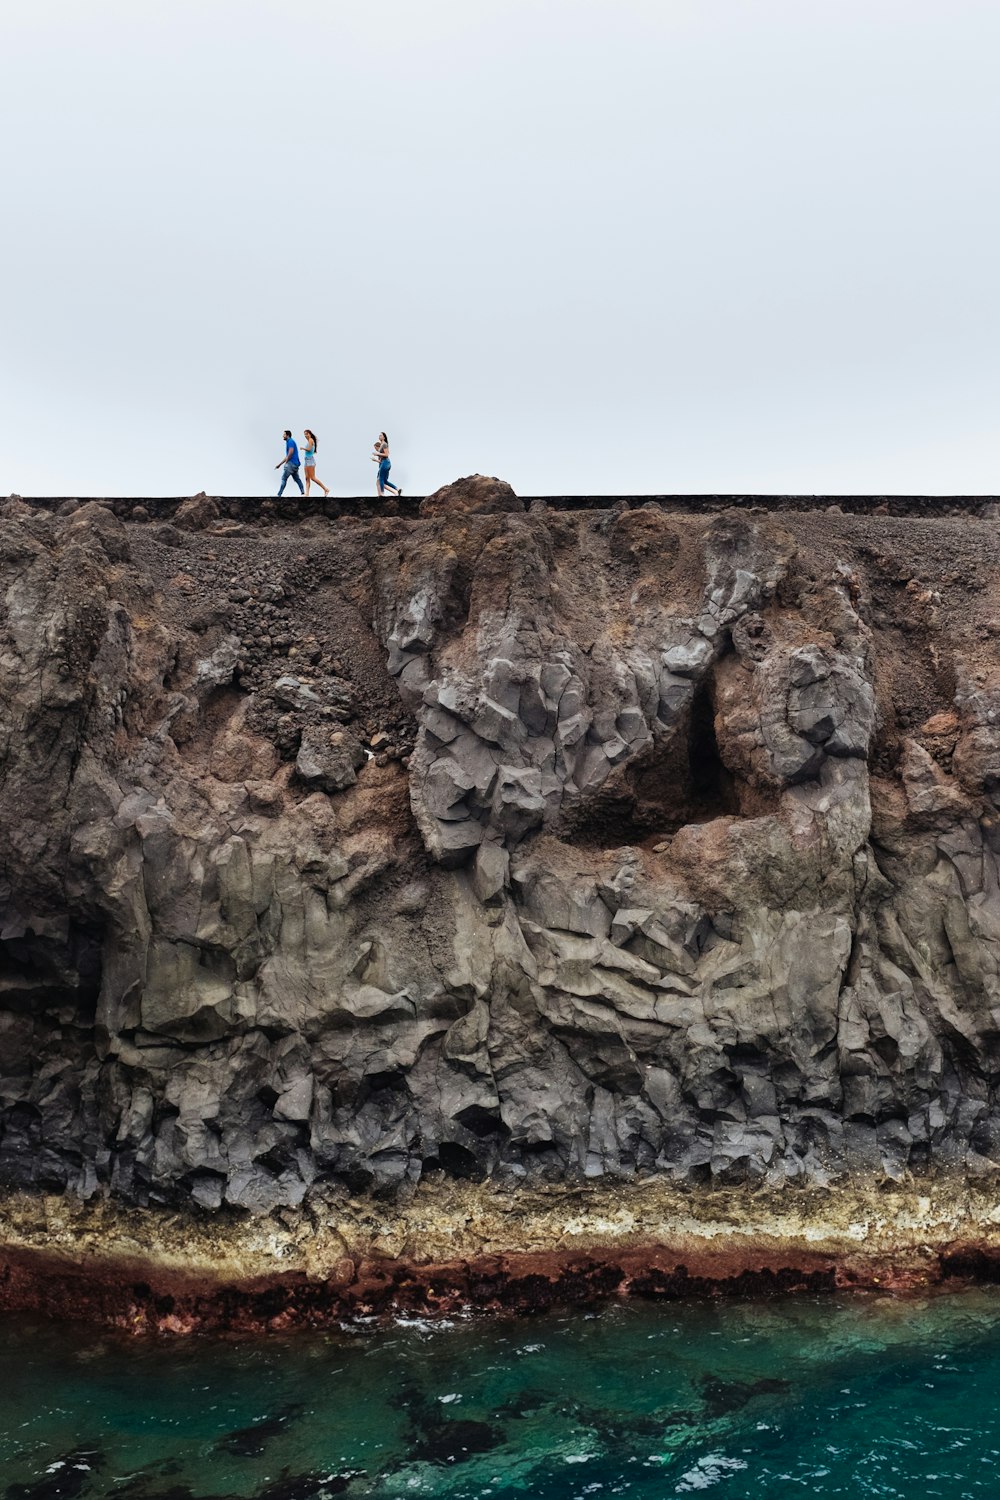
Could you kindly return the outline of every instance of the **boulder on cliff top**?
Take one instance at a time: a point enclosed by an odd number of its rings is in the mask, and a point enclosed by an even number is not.
[[[110,562],[126,562],[130,560],[131,552],[127,532],[123,524],[106,505],[93,501],[77,507],[68,519],[66,534],[73,537],[91,536],[95,538]]]
[[[36,513],[31,506],[25,503],[19,495],[12,494],[0,503],[0,520],[9,521],[21,521],[31,519]]]
[[[174,519],[175,526],[188,530],[201,530],[220,518],[221,513],[217,501],[201,492],[195,496],[183,501],[178,507]]]
[[[419,514],[423,517],[434,517],[447,515],[523,513],[525,507],[510,485],[500,479],[477,474],[460,479],[439,489],[421,502]]]

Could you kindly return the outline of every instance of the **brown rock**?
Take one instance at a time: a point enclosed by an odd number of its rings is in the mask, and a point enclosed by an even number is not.
[[[68,521],[67,532],[69,536],[89,536],[97,542],[110,562],[123,562],[130,558],[130,549],[128,536],[123,524],[107,507],[96,502],[90,502],[76,509]]]
[[[968,802],[957,785],[944,774],[928,752],[913,740],[905,740],[900,766],[904,791],[910,813],[919,826],[935,827],[956,819],[968,810]]]
[[[461,479],[439,489],[421,502],[420,516],[431,517],[448,515],[522,513],[525,507],[510,485],[500,479],[477,474]]]
[[[282,811],[284,804],[284,796],[282,787],[274,781],[259,781],[249,780],[244,783],[250,807],[254,811],[264,816],[271,817],[276,816]]]
[[[278,769],[279,754],[271,742],[248,732],[246,726],[247,700],[220,731],[213,742],[210,763],[211,772],[217,779],[228,782],[251,781],[255,783],[265,781]]]
[[[200,492],[199,494],[182,502],[178,508],[174,520],[175,525],[186,530],[202,530],[220,519],[220,509],[217,501]]]
[[[920,726],[920,736],[934,755],[950,755],[954,749],[960,729],[959,719],[954,711],[948,710],[934,714]]]

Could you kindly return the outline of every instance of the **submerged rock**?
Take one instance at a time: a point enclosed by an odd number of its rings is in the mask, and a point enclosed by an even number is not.
[[[282,1477],[274,1480],[256,1492],[255,1500],[324,1500],[328,1497],[344,1493],[350,1489],[350,1478],[338,1475],[300,1475],[294,1476],[286,1474]]]
[[[272,1440],[283,1433],[291,1423],[301,1416],[303,1408],[299,1405],[292,1405],[270,1417],[229,1433],[216,1444],[217,1450],[239,1457],[256,1457],[263,1454]]]
[[[418,1460],[450,1465],[466,1461],[477,1454],[490,1451],[502,1443],[503,1434],[486,1422],[469,1419],[438,1422],[427,1431],[412,1450],[412,1456]]]
[[[97,1449],[79,1449],[51,1462],[37,1478],[22,1484],[9,1484],[4,1492],[5,1500],[76,1500],[90,1485],[95,1473],[104,1468],[104,1457]]]
[[[786,1394],[792,1390],[791,1381],[778,1377],[763,1377],[752,1381],[728,1380],[706,1375],[698,1382],[707,1415],[713,1418],[740,1410],[756,1398],[765,1395]]]

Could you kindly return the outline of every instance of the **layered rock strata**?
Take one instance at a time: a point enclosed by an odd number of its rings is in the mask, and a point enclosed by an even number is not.
[[[915,1193],[908,1187],[813,1189],[678,1188],[659,1178],[628,1183],[554,1184],[506,1189],[493,1182],[424,1181],[408,1199],[343,1198],[320,1214],[282,1212],[270,1216],[186,1214],[156,1208],[130,1209],[110,1200],[14,1195],[0,1207],[0,1310],[99,1321],[130,1333],[186,1334],[212,1329],[253,1333],[338,1325],[346,1318],[450,1313],[473,1308],[482,1313],[529,1313],[623,1297],[663,1299],[862,1290],[925,1295],[979,1280],[1000,1280],[1000,1208],[991,1190],[964,1182]]]
[[[209,1214],[327,1213],[349,1193],[400,1204],[422,1184],[483,1178],[513,1197],[544,1184],[908,1184],[932,1173],[991,1178],[1000,1148],[1000,886],[1000,655],[995,628],[999,546],[989,522],[740,513],[669,515],[658,507],[552,514],[486,482],[442,492],[420,517],[248,527],[194,505],[180,525],[124,523],[95,503],[56,517],[11,500],[0,519],[0,1176],[7,1189]]]

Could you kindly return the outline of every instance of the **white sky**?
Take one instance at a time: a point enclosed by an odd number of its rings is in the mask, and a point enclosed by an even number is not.
[[[283,426],[319,432],[321,476],[341,495],[372,488],[371,439],[384,426],[393,445],[393,478],[416,494],[475,470],[502,475],[522,494],[700,491],[988,492],[1000,489],[998,239],[1000,5],[994,0],[8,0],[0,9],[0,184],[0,494],[264,494],[273,488]]]

